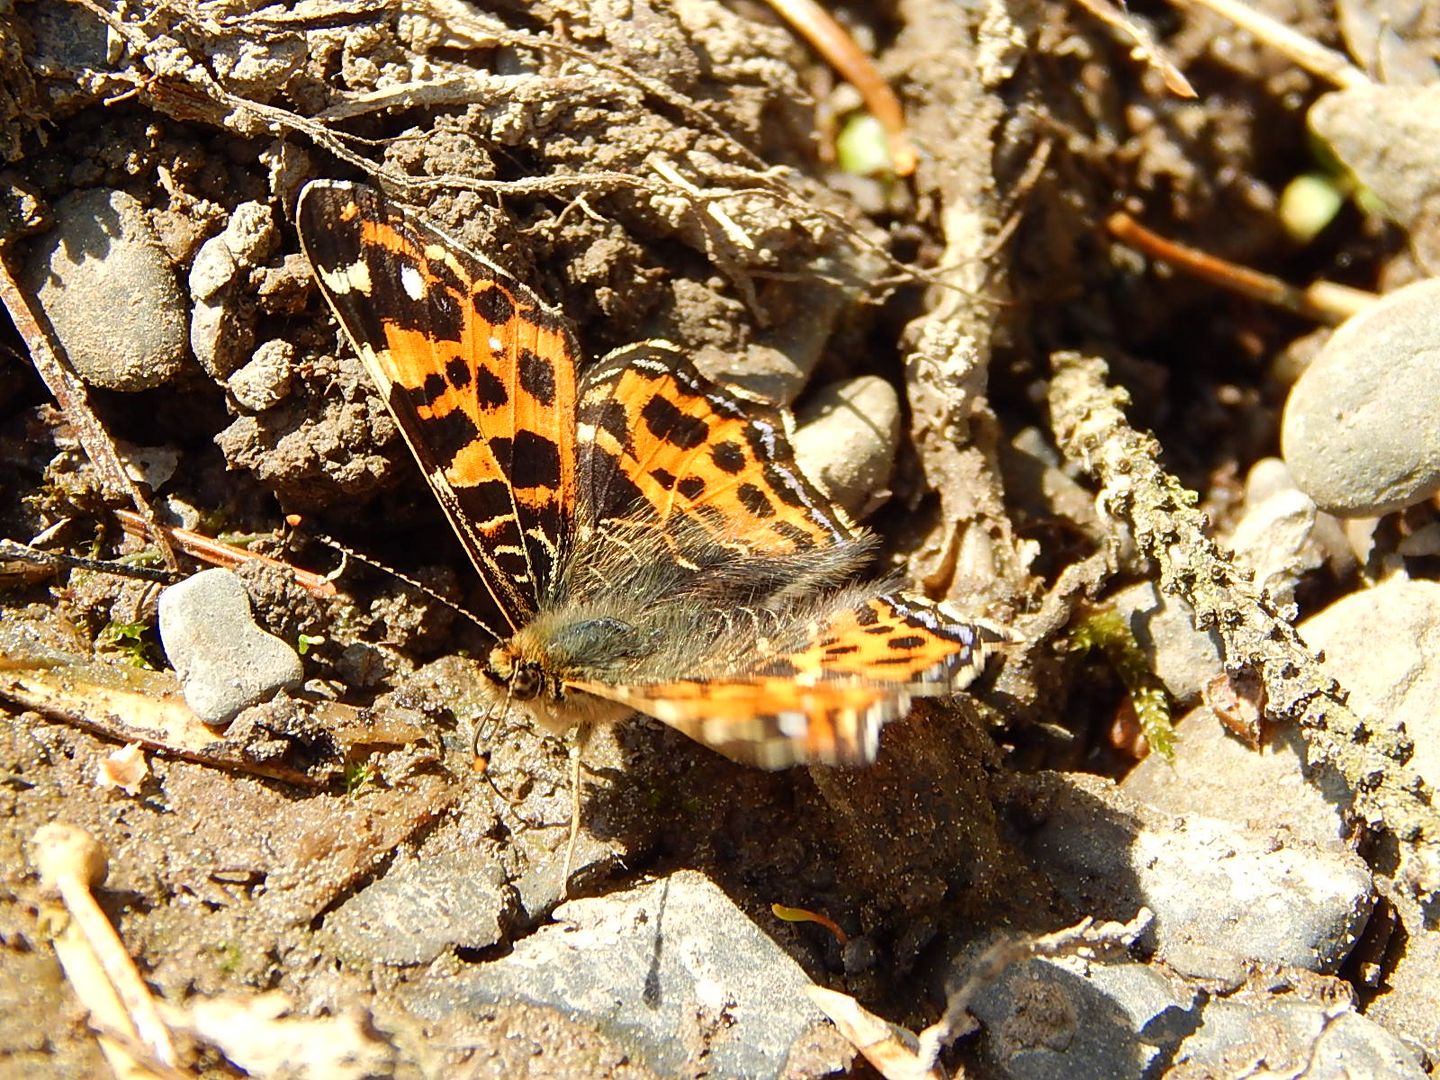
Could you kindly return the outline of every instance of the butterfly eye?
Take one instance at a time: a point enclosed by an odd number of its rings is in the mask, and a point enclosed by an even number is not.
[[[516,699],[524,700],[532,698],[539,694],[543,685],[543,678],[540,672],[534,667],[529,664],[518,666],[515,670],[510,681],[510,691]]]

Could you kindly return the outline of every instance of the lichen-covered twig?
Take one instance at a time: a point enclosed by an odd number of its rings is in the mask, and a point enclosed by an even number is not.
[[[1197,628],[1216,631],[1229,666],[1254,668],[1264,685],[1270,718],[1299,722],[1306,739],[1310,764],[1332,768],[1343,778],[1352,794],[1353,809],[1371,828],[1382,828],[1413,847],[1406,851],[1406,885],[1424,895],[1440,891],[1440,817],[1430,788],[1407,763],[1414,747],[1402,729],[1356,715],[1345,703],[1343,691],[1324,671],[1292,627],[1276,615],[1252,581],[1210,540],[1196,497],[1160,466],[1158,441],[1129,427],[1123,411],[1129,396],[1107,384],[1108,369],[1102,360],[1073,353],[1053,355],[1049,402],[1053,432],[1064,455],[1100,481],[1098,504],[1108,516],[1129,528],[1139,548],[1159,567],[1161,591],[1184,598],[1194,610]]]

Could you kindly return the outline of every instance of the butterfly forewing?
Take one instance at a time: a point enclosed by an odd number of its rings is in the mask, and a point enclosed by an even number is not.
[[[488,628],[501,640],[529,620],[544,596],[574,509],[576,469],[573,433],[578,356],[572,337],[560,318],[514,278],[365,186],[316,181],[303,191],[296,211],[300,237],[321,288],[374,381],[494,601],[499,620]]]

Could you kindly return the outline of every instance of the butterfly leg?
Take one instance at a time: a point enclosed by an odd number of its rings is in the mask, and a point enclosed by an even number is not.
[[[562,874],[563,892],[568,895],[568,890],[574,854],[577,846],[581,822],[580,768],[583,753],[588,741],[592,728],[590,724],[580,724],[574,730],[569,741],[568,751],[570,770],[570,782],[572,801],[570,828]]]

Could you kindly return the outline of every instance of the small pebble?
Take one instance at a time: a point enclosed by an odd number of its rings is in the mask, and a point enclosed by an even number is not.
[[[289,394],[295,351],[291,343],[275,339],[260,344],[250,360],[230,377],[228,384],[237,404],[246,411],[254,413],[262,412],[278,404]]]
[[[1287,400],[1282,426],[1283,457],[1298,485],[1320,508],[1340,516],[1367,516],[1387,513],[1423,501],[1440,491],[1440,425],[1433,420],[1440,412],[1440,279],[1406,285],[1342,324],[1296,382]]]
[[[1094,1080],[1152,1075],[1196,1025],[1203,997],[1154,968],[1131,962],[1077,962],[1034,959],[1008,967],[996,977],[985,977],[969,1011],[982,1024],[981,1049],[999,1078]],[[961,966],[949,976],[955,985],[973,973]]]
[[[826,385],[817,391],[797,417],[798,427],[793,440],[796,457],[806,475],[822,485],[826,492],[857,520],[866,517],[889,498],[888,485],[900,439],[900,407],[897,392],[887,381],[875,376],[863,376]]]
[[[1245,509],[1227,541],[1238,563],[1252,572],[1254,581],[1285,613],[1285,618],[1292,618],[1296,587],[1305,576],[1325,564],[1329,551],[1318,542],[1317,533],[1324,526],[1314,501],[1294,485],[1283,462],[1272,458],[1258,462],[1247,479]],[[1323,519],[1332,545],[1347,550],[1333,517]]]
[[[1149,658],[1154,671],[1172,698],[1183,705],[1195,702],[1209,682],[1224,671],[1219,637],[1213,632],[1196,630],[1190,607],[1180,597],[1162,597],[1154,583],[1141,582],[1121,590],[1112,597],[1111,603],[1126,622],[1140,647]]]
[[[207,724],[224,725],[247,707],[268,699],[281,689],[299,685],[305,675],[298,653],[283,641],[258,627],[253,620],[248,595],[240,579],[230,571],[216,568],[202,572],[164,590],[159,599],[159,629],[165,651],[179,679],[187,704]]]
[[[73,193],[54,204],[55,227],[37,241],[25,263],[21,281],[48,320],[71,366],[88,385],[124,392],[152,389],[170,381],[181,371],[187,354],[184,300],[172,266],[145,217],[142,204],[123,191],[99,188]]]

